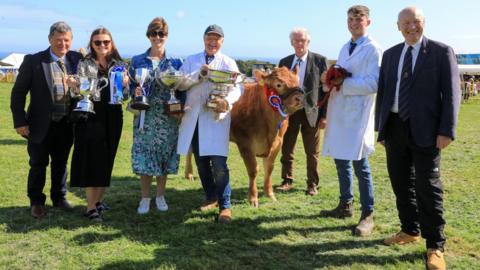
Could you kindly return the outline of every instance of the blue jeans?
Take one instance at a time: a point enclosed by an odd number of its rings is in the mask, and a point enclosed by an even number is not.
[[[374,193],[373,184],[370,167],[369,166],[368,158],[363,158],[365,159],[351,161],[349,160],[345,160],[335,159],[336,168],[339,180],[340,194],[340,201],[344,203],[352,202],[354,197],[353,192],[353,185],[352,162],[354,170],[359,182],[360,199],[362,214],[367,214],[373,211],[374,207]]]
[[[227,166],[227,157],[221,156],[200,156],[199,152],[198,133],[196,128],[192,141],[192,148],[199,175],[206,197],[206,201],[213,201],[218,200],[220,210],[230,208],[231,206],[230,200],[231,192],[229,177],[229,170]]]

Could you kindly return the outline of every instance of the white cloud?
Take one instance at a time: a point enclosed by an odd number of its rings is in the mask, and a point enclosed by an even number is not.
[[[181,10],[176,13],[176,17],[179,19],[181,19],[185,17],[185,12]]]

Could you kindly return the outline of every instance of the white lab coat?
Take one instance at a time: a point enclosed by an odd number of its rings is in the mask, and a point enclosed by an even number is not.
[[[218,155],[219,156],[228,156],[229,146],[229,135],[231,119],[230,111],[218,115],[210,109],[207,109],[205,105],[211,90],[212,83],[206,81],[197,84],[187,91],[187,97],[185,107],[185,111],[179,129],[179,135],[177,149],[177,153],[183,155],[187,154],[190,148],[194,132],[198,120],[199,152],[200,156]],[[199,82],[199,73],[201,66],[205,64],[205,55],[204,52],[187,57],[180,70],[187,74],[192,82]],[[238,72],[238,68],[235,61],[220,52],[216,54],[214,59],[209,65],[212,69],[233,71]],[[241,93],[239,85],[235,85],[225,98],[231,107],[240,97]]]
[[[374,107],[375,97],[378,86],[379,70],[381,62],[382,50],[378,44],[368,36],[367,36],[363,43],[359,44],[351,55],[349,55],[349,45],[350,41],[342,47],[336,64],[341,66],[351,73],[352,77],[345,79],[340,91],[333,90],[329,98],[327,113],[327,124],[325,130],[322,155],[326,156],[330,156],[336,159],[351,160],[359,160],[366,157],[374,151],[375,136],[374,133]]]

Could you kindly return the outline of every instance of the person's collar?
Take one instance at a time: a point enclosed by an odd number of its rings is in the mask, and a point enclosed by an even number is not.
[[[308,51],[301,57],[299,58],[303,61],[301,62],[306,62],[308,55],[309,51]],[[294,56],[294,62],[298,61],[296,60],[299,59],[295,53]]]
[[[350,41],[351,43],[355,43],[357,46],[363,43],[367,38],[368,34],[366,33],[360,37],[355,41],[354,42],[351,38]]]
[[[407,47],[411,46],[414,48],[412,49],[416,51],[420,50],[424,36],[423,38],[423,34],[422,37],[414,44],[413,45],[409,45],[409,44],[405,42],[404,45],[404,49],[409,48]]]
[[[62,56],[64,57],[59,57],[56,55],[54,53],[51,48],[51,46],[49,50],[49,51],[52,58],[55,62],[56,62],[61,59],[62,60],[65,62],[65,59],[66,55]]]
[[[217,51],[218,52],[214,54],[213,57],[216,58],[219,54],[221,52]],[[204,53],[204,56],[207,56],[208,55],[206,51],[205,49],[203,53]]]

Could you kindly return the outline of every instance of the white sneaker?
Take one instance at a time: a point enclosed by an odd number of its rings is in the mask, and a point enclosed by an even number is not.
[[[150,204],[150,198],[142,198],[139,204],[137,211],[138,214],[145,214],[149,212]]]
[[[159,196],[161,197],[156,197],[156,205],[158,210],[161,211],[166,211],[168,210],[168,206],[165,200],[164,196]]]

